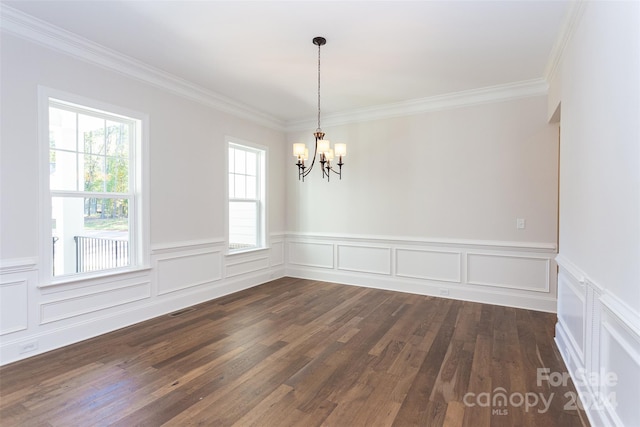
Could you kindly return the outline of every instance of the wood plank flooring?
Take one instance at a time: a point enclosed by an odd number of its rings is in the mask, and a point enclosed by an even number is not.
[[[527,426],[564,427],[588,425],[584,412],[569,408],[566,393],[576,392],[572,383],[557,387],[538,381],[537,368],[548,368],[550,372],[567,372],[553,341],[555,314],[290,278],[285,278],[196,306],[194,310],[172,317],[167,315],[0,368],[0,425],[5,426],[176,426],[199,425],[222,426]]]

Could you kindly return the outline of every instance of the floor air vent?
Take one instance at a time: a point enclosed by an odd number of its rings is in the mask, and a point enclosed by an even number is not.
[[[171,317],[177,317],[189,312],[195,311],[196,309],[192,307],[189,307],[169,314],[168,316]]]

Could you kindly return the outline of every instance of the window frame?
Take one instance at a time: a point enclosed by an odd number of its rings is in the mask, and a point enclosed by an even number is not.
[[[225,211],[226,245],[226,254],[230,255],[246,253],[268,249],[267,216],[267,169],[268,151],[267,147],[233,137],[226,136],[225,165],[225,192],[226,196]],[[240,149],[246,152],[252,152],[257,154],[256,164],[256,175],[257,187],[255,199],[239,198],[230,198],[230,184],[229,180],[231,172],[229,165],[230,148]],[[231,249],[230,210],[230,204],[233,202],[241,202],[256,203],[258,212],[256,220],[256,246],[243,248]]]
[[[112,276],[124,273],[149,269],[150,265],[148,157],[148,133],[149,119],[147,114],[73,94],[38,85],[38,123],[40,192],[39,190],[40,212],[39,245],[40,249],[40,287],[45,287],[95,278]],[[77,113],[83,113],[106,119],[121,119],[135,124],[135,135],[130,135],[133,139],[129,145],[128,167],[129,179],[127,192],[88,192],[83,190],[51,190],[49,170],[50,158],[50,122],[49,107],[61,108]],[[57,276],[53,276],[52,231],[52,198],[57,197],[72,197],[83,198],[87,196],[96,196],[102,198],[119,199],[125,198],[129,200],[129,266],[79,273],[73,273]]]

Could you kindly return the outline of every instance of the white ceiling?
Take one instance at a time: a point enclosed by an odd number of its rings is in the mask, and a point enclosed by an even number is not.
[[[543,78],[545,69],[569,5],[569,1],[288,1],[39,1],[3,1],[9,6],[263,112],[285,123],[314,117],[317,106],[317,47],[312,44],[312,37],[324,36],[328,42],[322,49],[322,115],[487,87]]]

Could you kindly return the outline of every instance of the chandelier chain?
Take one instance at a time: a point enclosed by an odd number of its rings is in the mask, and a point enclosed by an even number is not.
[[[322,45],[318,44],[318,126],[317,131],[320,132],[321,130],[320,122],[321,114],[321,108],[320,99],[321,95],[320,88],[320,79],[321,63],[320,52],[321,46]]]

